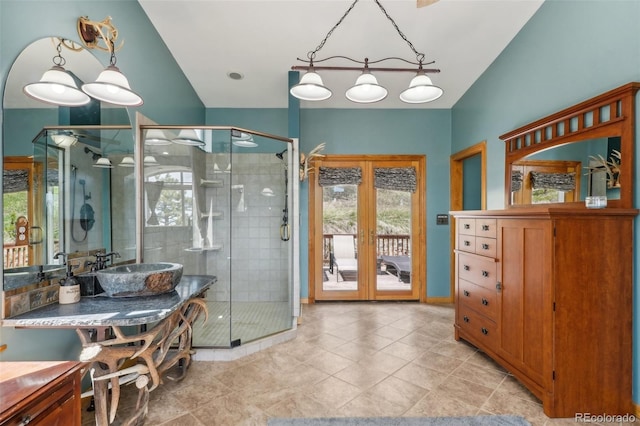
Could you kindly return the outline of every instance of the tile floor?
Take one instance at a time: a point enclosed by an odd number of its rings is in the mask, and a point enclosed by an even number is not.
[[[515,414],[524,416],[534,425],[575,424],[574,419],[550,419],[545,416],[538,400],[501,368],[469,345],[453,340],[453,307],[412,303],[321,303],[303,306],[302,321],[295,339],[233,362],[194,362],[183,382],[168,382],[151,393],[146,425],[178,426],[245,425],[266,425],[268,417],[393,416],[459,416],[481,414]],[[135,402],[132,394],[121,401],[123,411]],[[91,414],[83,411],[83,425],[93,425]]]

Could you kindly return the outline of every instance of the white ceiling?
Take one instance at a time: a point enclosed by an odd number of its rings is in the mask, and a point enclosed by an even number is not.
[[[287,108],[288,72],[293,65],[304,65],[295,58],[306,58],[307,52],[314,50],[353,2],[349,0],[138,0],[142,7],[206,107],[255,108]],[[441,0],[427,7],[416,8],[416,0],[379,0],[418,52],[426,53],[426,61],[436,61],[431,67],[441,69],[439,74],[429,74],[434,83],[444,89],[444,95],[434,102],[418,105],[408,105],[398,100],[398,94],[406,88],[413,74],[377,72],[378,82],[389,89],[389,96],[380,102],[363,106],[347,101],[343,92],[355,82],[359,72],[345,71],[321,71],[324,82],[334,93],[330,99],[320,102],[301,102],[302,108],[451,108],[508,44],[541,5],[544,0]],[[370,61],[391,56],[398,56],[408,60],[415,60],[415,54],[372,0],[361,0],[329,38],[315,59],[336,55],[348,56],[361,61],[367,56]],[[244,74],[243,80],[232,80],[227,75],[230,71]],[[348,62],[333,61],[318,65],[351,66]],[[387,62],[378,66],[407,67],[402,62]]]

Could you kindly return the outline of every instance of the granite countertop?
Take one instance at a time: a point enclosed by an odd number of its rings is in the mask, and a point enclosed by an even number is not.
[[[146,324],[162,320],[179,308],[186,301],[204,292],[218,280],[215,276],[193,275],[184,275],[174,291],[160,295],[124,298],[111,298],[98,296],[92,297],[82,297],[79,303],[61,305],[53,304],[10,318],[2,320],[2,326],[21,327],[43,327],[56,328],[75,327],[130,326]]]

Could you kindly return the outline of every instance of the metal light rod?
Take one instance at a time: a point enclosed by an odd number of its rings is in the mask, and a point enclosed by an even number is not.
[[[295,65],[291,67],[292,70],[307,71],[311,69],[318,71],[358,71],[362,72],[366,69],[372,72],[409,72],[416,73],[420,70],[416,67],[412,68],[390,68],[368,67],[355,67],[333,66],[315,66],[317,65],[309,66]],[[422,69],[423,72],[428,73],[440,73],[440,69]]]

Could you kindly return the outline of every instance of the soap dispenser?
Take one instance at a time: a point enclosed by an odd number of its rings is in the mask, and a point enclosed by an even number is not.
[[[72,264],[67,264],[67,270],[66,277],[60,281],[59,298],[59,304],[69,304],[76,303],[80,301],[80,286],[78,281],[73,275],[72,268]]]

